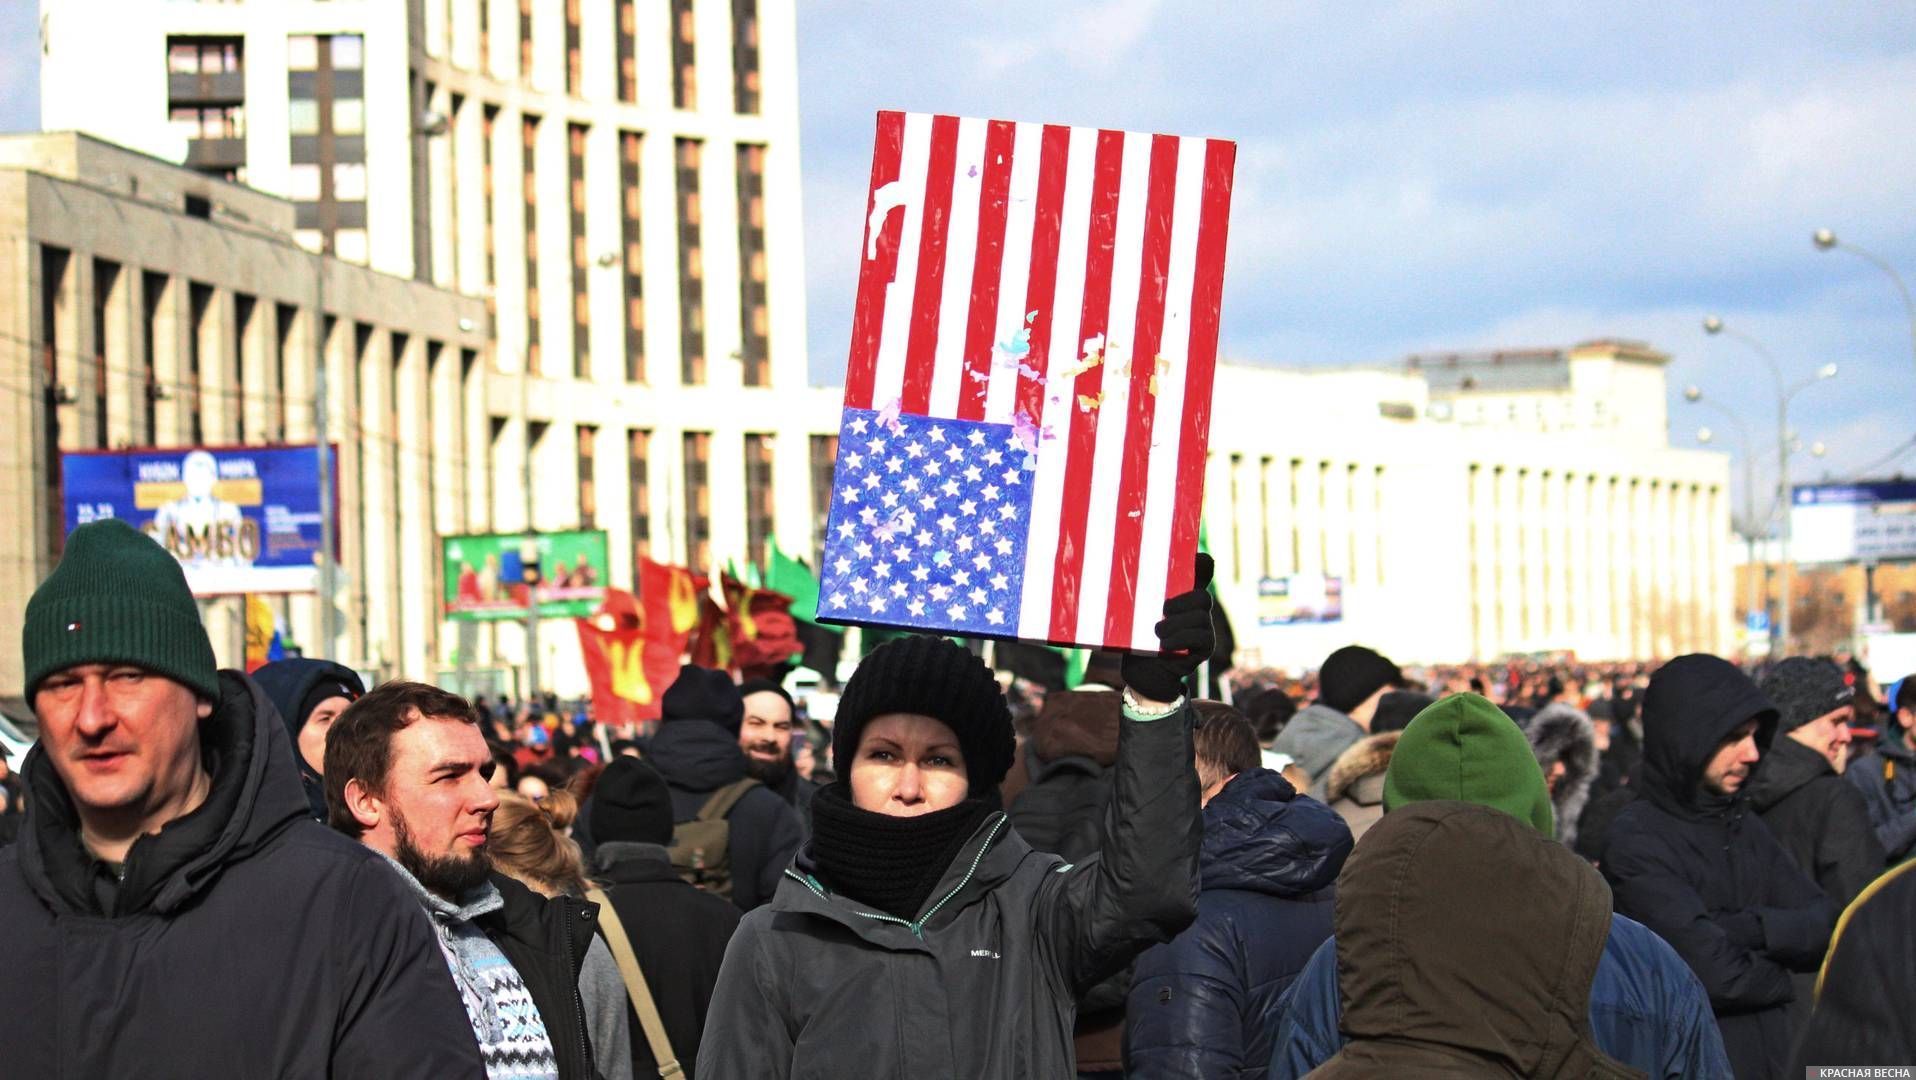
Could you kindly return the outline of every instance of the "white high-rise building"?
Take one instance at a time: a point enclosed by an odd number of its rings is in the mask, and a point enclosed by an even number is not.
[[[449,443],[437,432],[420,454],[450,453],[470,485],[449,532],[603,527],[611,538],[613,584],[630,588],[638,555],[703,567],[730,556],[758,560],[774,534],[791,550],[813,550],[819,521],[812,492],[837,394],[807,387],[794,5],[790,0],[295,0],[276,3],[156,3],[149,0],[43,0],[41,72],[44,128],[80,130],[292,200],[298,242],[374,269],[484,298],[495,344],[464,399],[461,435]],[[393,642],[349,617],[330,652],[343,660],[423,679],[455,658],[513,667],[525,660],[524,634],[513,624],[460,634],[441,624]],[[581,683],[572,628],[556,624],[542,632],[542,682],[576,692]],[[370,505],[349,488],[341,499],[351,581],[355,529],[374,562],[385,557]],[[397,413],[426,416],[430,403],[401,393]],[[398,587],[433,589],[438,574]]]

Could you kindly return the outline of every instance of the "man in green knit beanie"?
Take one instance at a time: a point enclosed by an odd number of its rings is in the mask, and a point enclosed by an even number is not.
[[[1594,1045],[1611,1057],[1654,1077],[1730,1077],[1729,1065],[1706,993],[1674,950],[1643,925],[1612,913],[1604,949],[1589,990],[1588,1017]],[[1456,694],[1425,707],[1403,731],[1386,772],[1383,801],[1386,816],[1405,807],[1439,801],[1467,802],[1500,810],[1548,838],[1554,838],[1554,817],[1545,779],[1523,730],[1493,703],[1476,694]],[[1341,998],[1335,936],[1320,946],[1292,987],[1290,1004],[1278,1032],[1269,1074],[1275,1080],[1300,1077],[1336,1054],[1349,1038],[1341,1030],[1344,1002]],[[1482,962],[1471,941],[1461,938],[1419,940],[1418,964],[1468,967]],[[1510,903],[1516,882],[1480,881],[1485,904]],[[1515,903],[1552,905],[1564,899],[1547,895],[1519,895]]]
[[[26,696],[40,724],[40,739],[21,769],[32,800],[17,841],[0,856],[0,1040],[8,1076],[132,1076],[160,1070],[183,1076],[483,1076],[476,1044],[428,924],[384,859],[309,819],[287,732],[263,693],[239,672],[220,672],[183,571],[159,544],[121,520],[83,524],[68,537],[61,561],[29,600],[21,638]]]

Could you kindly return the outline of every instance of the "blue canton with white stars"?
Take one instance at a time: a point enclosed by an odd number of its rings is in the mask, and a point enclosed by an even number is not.
[[[1016,636],[1034,472],[1028,471],[1029,457],[1010,425],[847,408],[843,414],[820,581],[819,616],[826,621],[853,621],[985,636]]]

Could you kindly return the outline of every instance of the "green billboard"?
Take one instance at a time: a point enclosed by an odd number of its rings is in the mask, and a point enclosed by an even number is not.
[[[539,616],[561,618],[591,615],[601,604],[608,575],[609,556],[607,535],[602,529],[558,532],[462,535],[442,538],[443,594],[447,618],[457,620],[497,620],[526,618],[530,604],[536,603]]]

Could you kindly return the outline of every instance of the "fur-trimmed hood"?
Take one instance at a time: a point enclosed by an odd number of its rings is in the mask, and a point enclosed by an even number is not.
[[[1543,708],[1531,721],[1526,733],[1540,767],[1547,776],[1553,764],[1561,760],[1566,770],[1551,797],[1559,838],[1564,844],[1574,846],[1577,824],[1599,769],[1593,725],[1586,713],[1567,704],[1557,703]]]
[[[1336,759],[1327,775],[1325,790],[1326,801],[1333,803],[1347,795],[1358,798],[1351,788],[1366,777],[1381,777],[1388,769],[1392,755],[1401,735],[1401,731],[1393,731],[1365,737],[1354,743]],[[1381,802],[1381,783],[1376,786],[1375,802]]]

